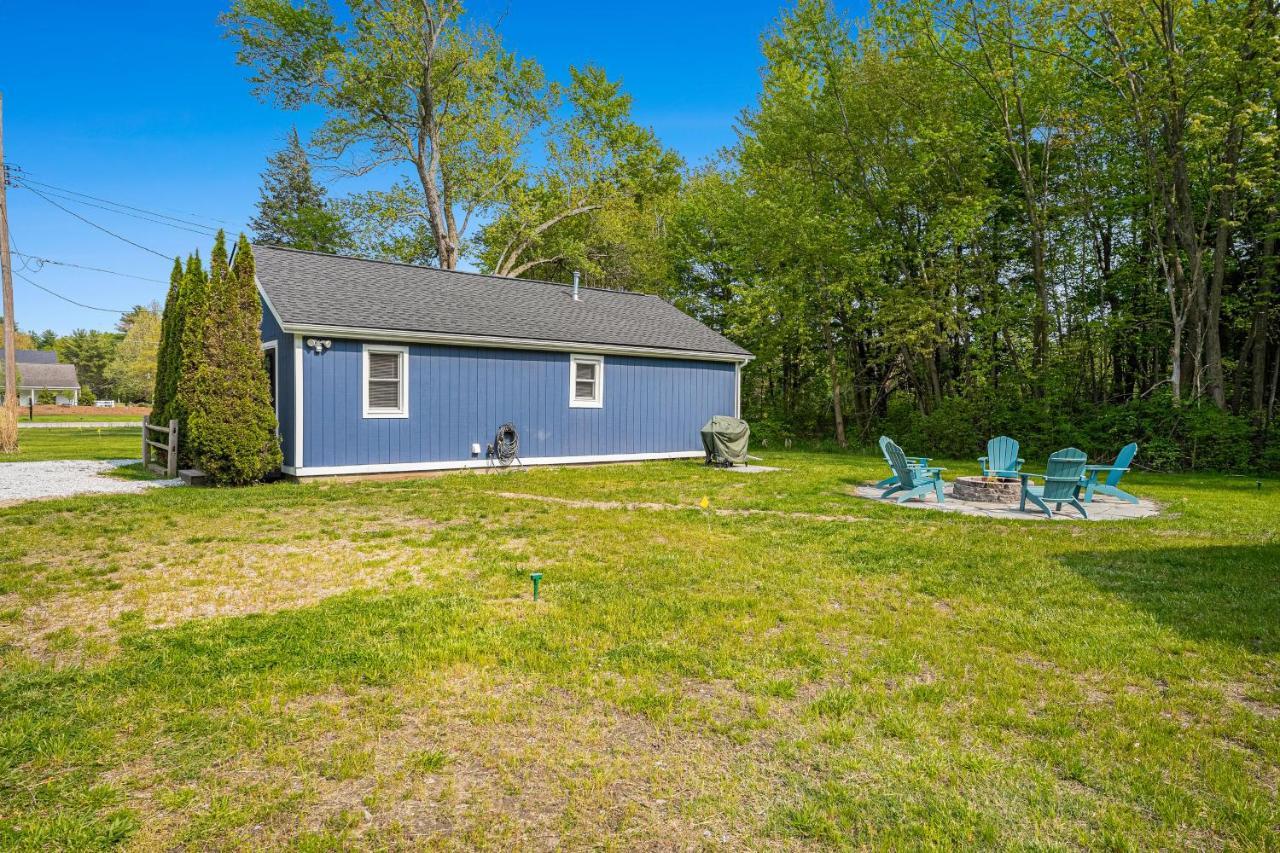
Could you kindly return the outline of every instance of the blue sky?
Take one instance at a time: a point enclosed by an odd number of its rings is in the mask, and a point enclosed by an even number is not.
[[[252,214],[263,163],[295,122],[305,134],[319,122],[318,112],[289,113],[256,101],[216,21],[228,2],[28,3],[6,0],[1,18],[8,38],[0,59],[0,89],[3,93],[5,159],[31,180],[237,231]],[[568,65],[599,63],[634,96],[634,114],[693,164],[733,142],[733,120],[759,93],[760,37],[779,14],[783,0],[742,0],[730,3],[673,2],[621,3],[476,0],[471,11],[492,20],[505,11],[501,29],[508,48],[537,58],[551,77],[564,79]],[[59,210],[24,188],[9,188],[12,239],[19,253],[165,280],[170,263],[101,232]],[[165,284],[14,258],[16,272],[66,296],[93,306],[119,309],[164,298]],[[115,315],[72,306],[15,277],[16,319],[21,329],[111,328]],[[170,256],[199,248],[207,258],[207,236],[56,199],[59,203],[137,243]],[[344,195],[348,186],[338,180],[330,191]]]

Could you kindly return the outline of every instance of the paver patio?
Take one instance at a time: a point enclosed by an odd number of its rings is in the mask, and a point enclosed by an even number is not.
[[[1055,511],[1053,519],[1046,518],[1043,513],[1028,504],[1027,510],[1021,512],[1016,504],[1003,504],[962,500],[953,496],[953,485],[947,482],[944,491],[946,502],[939,504],[931,496],[925,500],[910,500],[898,505],[910,508],[925,509],[1002,519],[1049,521],[1071,520],[1084,521],[1074,510],[1064,505],[1062,513]],[[1141,499],[1137,505],[1110,498],[1095,497],[1094,501],[1086,505],[1089,516],[1087,521],[1111,521],[1143,518],[1159,515],[1159,506],[1150,500]],[[867,485],[857,487],[851,492],[859,497],[886,503],[896,503],[893,496],[882,498],[883,489]]]

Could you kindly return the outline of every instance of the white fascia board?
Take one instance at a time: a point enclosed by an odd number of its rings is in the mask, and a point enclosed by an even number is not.
[[[501,468],[489,459],[467,459],[452,461],[395,463],[362,465],[334,466],[282,467],[285,473],[298,477],[423,472],[471,469]],[[703,458],[705,451],[677,451],[669,452],[520,458],[520,462],[506,467],[519,468],[521,463],[526,466],[545,465],[600,464],[694,458]]]
[[[286,335],[289,330],[285,329],[284,324],[279,314],[274,307],[268,295],[255,274],[255,284],[257,291],[276,323]]]
[[[460,346],[584,353],[606,355],[630,355],[646,357],[663,357],[689,360],[743,363],[753,360],[753,356],[724,353],[613,345],[476,335],[458,335],[442,333],[399,330],[382,330],[311,324],[291,324],[281,327],[289,333],[362,340],[376,340],[398,342],[416,342]]]

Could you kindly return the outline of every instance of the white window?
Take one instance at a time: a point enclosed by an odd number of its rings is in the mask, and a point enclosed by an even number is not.
[[[368,418],[408,418],[408,347],[401,346],[365,344],[363,351],[363,417]]]
[[[604,362],[601,356],[570,355],[569,396],[569,407],[598,408],[603,407],[604,381]]]
[[[278,350],[276,341],[268,341],[261,344],[264,366],[268,379],[271,403],[277,418],[277,436],[279,431],[278,372]]]

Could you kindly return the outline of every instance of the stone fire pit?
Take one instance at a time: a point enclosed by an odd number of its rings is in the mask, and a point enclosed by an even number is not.
[[[955,498],[966,501],[988,503],[1015,503],[1020,499],[1021,493],[1020,480],[1012,478],[986,478],[979,476],[963,476],[954,478],[952,494]]]

